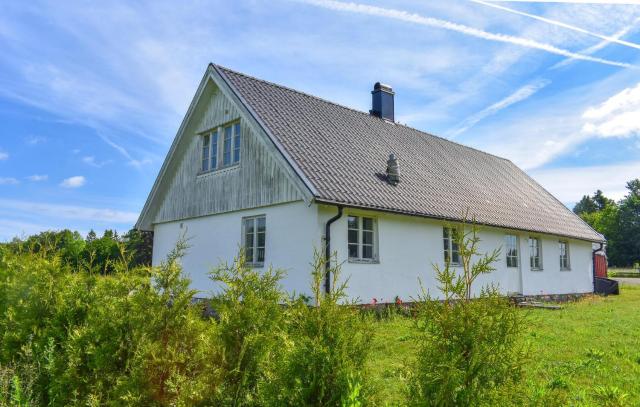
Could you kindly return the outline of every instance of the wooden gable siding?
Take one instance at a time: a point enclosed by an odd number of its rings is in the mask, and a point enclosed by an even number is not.
[[[179,148],[177,160],[172,167],[170,179],[161,195],[163,198],[154,217],[154,223],[158,223],[214,214],[294,201],[304,199],[297,187],[289,179],[274,155],[274,151],[245,117],[241,117],[240,111],[234,103],[225,96],[212,81],[209,88],[203,95],[205,106],[197,110],[191,122],[187,127],[184,141]],[[239,118],[241,119],[241,157],[239,166],[200,175],[202,138],[199,133]]]

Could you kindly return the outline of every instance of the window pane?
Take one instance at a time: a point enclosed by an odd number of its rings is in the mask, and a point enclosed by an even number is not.
[[[264,217],[261,217],[257,218],[257,231],[260,232],[264,232],[266,229],[266,218]]]
[[[363,238],[363,242],[361,243],[366,244],[373,245],[373,232],[371,231],[363,231],[362,236]]]
[[[451,261],[452,264],[459,264],[460,262],[459,253],[457,252],[452,252]]]
[[[449,228],[445,228],[447,227],[443,228],[443,237],[444,239],[448,239],[449,237]]]
[[[352,258],[358,258],[358,245],[356,244],[349,244],[348,247],[349,257]]]
[[[254,261],[253,259],[254,243],[254,219],[245,219],[245,243],[244,241],[246,261],[250,263]]]
[[[240,158],[240,151],[241,139],[240,126],[239,122],[234,125],[234,140],[233,159],[234,163],[235,163],[239,162]]]
[[[257,236],[257,246],[260,247],[264,247],[265,245],[265,233],[258,233]]]
[[[366,230],[373,231],[373,219],[371,218],[364,217],[362,218],[363,226],[363,230]]]
[[[358,217],[354,216],[349,216],[348,219],[348,228],[351,229],[358,229]]]
[[[363,255],[362,257],[366,259],[372,259],[373,257],[373,246],[369,245],[363,245],[362,249],[363,253]]]
[[[232,128],[231,126],[227,126],[224,130],[223,154],[223,165],[229,165],[231,162],[231,144]]]
[[[209,135],[205,135],[204,137],[203,135],[202,157],[202,163],[201,170],[204,171],[208,171],[209,167]]]
[[[348,243],[353,244],[357,244],[358,242],[358,231],[356,230],[349,230],[348,233]]]
[[[257,251],[257,259],[256,261],[260,263],[264,262],[265,254],[265,249],[263,248],[258,248]]]
[[[213,170],[217,168],[217,159],[218,139],[218,135],[217,131],[212,133],[211,140],[211,169]]]

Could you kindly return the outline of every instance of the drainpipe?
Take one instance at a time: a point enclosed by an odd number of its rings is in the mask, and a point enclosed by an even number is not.
[[[593,278],[593,288],[594,294],[596,291],[596,253],[602,250],[604,246],[603,242],[599,242],[600,247],[592,250]]]
[[[338,210],[338,213],[327,221],[325,227],[325,291],[328,295],[330,293],[331,283],[330,271],[331,267],[330,265],[331,255],[331,247],[330,243],[331,239],[331,224],[341,218],[343,213],[343,206],[337,206]]]

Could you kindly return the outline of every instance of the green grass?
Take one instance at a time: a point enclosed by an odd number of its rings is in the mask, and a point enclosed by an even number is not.
[[[613,268],[613,267],[608,269],[608,276],[611,277],[640,277],[640,269],[630,268]]]
[[[526,373],[526,391],[530,394],[545,395],[559,405],[604,405],[605,399],[611,402],[619,398],[629,405],[640,405],[640,287],[623,287],[620,296],[586,298],[576,303],[567,304],[559,311],[528,309],[521,310],[527,320],[526,338],[530,344],[530,357],[524,362]],[[416,333],[412,319],[401,317],[376,322],[376,334],[373,340],[373,353],[367,367],[373,375],[373,384],[379,390],[374,401],[376,405],[402,405],[404,380],[404,367],[414,353]]]

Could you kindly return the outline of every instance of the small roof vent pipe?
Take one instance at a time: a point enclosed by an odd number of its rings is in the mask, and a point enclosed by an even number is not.
[[[396,185],[400,182],[400,178],[399,165],[398,160],[393,153],[391,153],[387,162],[387,167],[386,171],[387,175],[387,181],[392,185]]]

